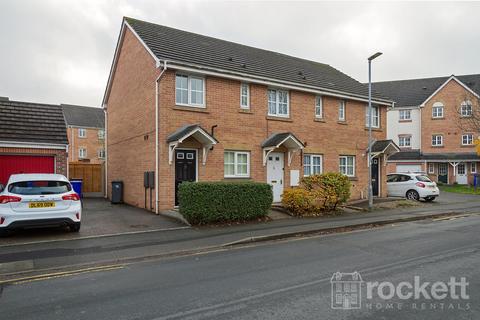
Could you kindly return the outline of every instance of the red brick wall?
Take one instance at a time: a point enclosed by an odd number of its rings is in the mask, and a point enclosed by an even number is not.
[[[0,154],[21,155],[46,155],[55,157],[55,172],[62,175],[67,176],[67,153],[65,150],[53,149],[44,149],[22,148],[0,147]]]

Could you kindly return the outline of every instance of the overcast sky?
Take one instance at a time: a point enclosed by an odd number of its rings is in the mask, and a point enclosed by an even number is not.
[[[329,64],[362,82],[367,81],[367,56],[379,50],[385,54],[374,62],[374,81],[480,73],[480,2],[461,3],[437,2],[418,3],[340,2],[240,2],[224,1],[94,0],[89,1],[45,0],[1,0],[0,5],[0,96],[8,96],[12,100],[100,106],[108,76],[123,15],[211,36],[284,53]]]

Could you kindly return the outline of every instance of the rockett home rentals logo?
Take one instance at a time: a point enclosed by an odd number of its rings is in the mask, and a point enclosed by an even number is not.
[[[332,276],[331,281],[331,308],[336,309],[349,310],[362,308],[362,291],[367,290],[363,300],[365,309],[391,309],[438,310],[470,310],[469,296],[467,291],[469,283],[465,277],[450,277],[448,281],[438,281],[434,282],[424,281],[418,276],[414,276],[412,281],[403,281],[396,284],[388,281],[380,282],[373,282],[363,281],[360,273],[356,272],[349,273],[335,272]]]

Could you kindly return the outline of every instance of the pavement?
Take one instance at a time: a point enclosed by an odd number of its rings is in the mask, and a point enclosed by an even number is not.
[[[285,219],[259,223],[251,223],[228,226],[214,226],[187,228],[175,227],[158,231],[139,232],[100,237],[89,237],[77,239],[67,239],[55,241],[8,242],[9,237],[0,243],[0,279],[8,279],[21,275],[29,275],[50,270],[56,270],[68,268],[87,267],[192,254],[212,250],[224,250],[233,244],[243,244],[259,241],[312,234],[326,230],[339,229],[354,225],[365,226],[372,224],[392,224],[402,221],[424,218],[432,215],[441,214],[457,215],[480,212],[480,196],[460,195],[448,195],[448,200],[431,203],[425,203],[417,207],[403,207],[386,210],[376,210],[372,212],[355,211],[339,216]]]
[[[182,257],[114,266],[104,269],[88,270],[18,282],[4,287],[1,291],[0,303],[1,317],[8,320],[103,319],[223,319],[326,319],[457,319],[480,319],[480,311],[480,216],[471,216],[449,220],[424,220],[364,231],[268,243]],[[452,277],[466,277],[468,299],[452,299],[449,294],[444,299],[432,300],[424,297],[401,299],[396,295],[382,300],[376,290],[371,298],[366,297],[366,283],[361,286],[361,309],[337,310],[331,308],[331,277],[336,271],[343,272],[359,271],[364,282],[390,282],[394,287],[402,282],[413,283],[416,275],[422,283],[447,282]],[[383,286],[387,294],[390,286]]]

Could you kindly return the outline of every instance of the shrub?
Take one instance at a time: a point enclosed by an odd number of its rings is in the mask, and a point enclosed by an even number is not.
[[[351,185],[347,177],[339,173],[324,173],[326,174],[314,175],[302,178],[300,183],[300,187],[291,191],[287,190],[284,194],[282,201],[285,207],[295,215],[316,214],[323,211],[328,211],[335,210],[339,204],[346,202],[349,198]]]
[[[220,222],[242,221],[265,217],[267,214],[273,200],[272,190],[270,185],[265,183],[249,182],[184,182],[179,185],[179,192],[178,190],[180,212],[191,224],[202,224]]]

